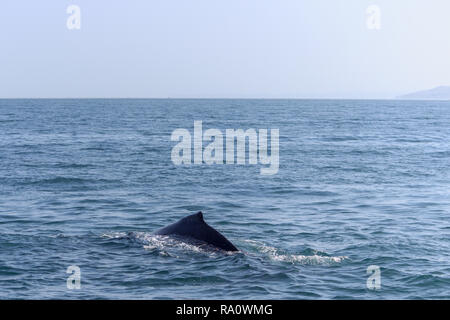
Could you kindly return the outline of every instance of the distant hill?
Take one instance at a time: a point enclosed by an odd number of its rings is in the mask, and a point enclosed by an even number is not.
[[[441,86],[428,90],[419,91],[396,97],[399,99],[409,99],[413,100],[415,99],[420,100],[424,99],[429,100],[450,100],[450,86]]]

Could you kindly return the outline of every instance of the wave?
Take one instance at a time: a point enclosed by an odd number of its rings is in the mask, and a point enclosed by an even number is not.
[[[46,178],[35,180],[22,182],[21,184],[26,185],[45,185],[60,184],[69,185],[78,184],[101,183],[112,183],[119,182],[118,180],[102,179],[91,179],[71,177],[57,176],[53,178]]]
[[[275,247],[267,245],[262,242],[251,240],[245,240],[244,242],[250,245],[250,247],[254,249],[258,252],[263,254],[267,256],[270,260],[283,262],[303,264],[306,265],[329,265],[338,264],[349,258],[346,256],[330,256],[325,253],[313,250],[312,249],[313,254],[309,255],[305,254],[292,254],[286,253],[279,249]]]

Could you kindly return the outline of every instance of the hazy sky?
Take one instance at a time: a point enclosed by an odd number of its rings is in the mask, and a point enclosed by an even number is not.
[[[412,91],[450,84],[450,0],[444,0],[219,0],[69,0],[2,0],[0,7],[0,97],[213,97],[372,98],[388,98]],[[69,15],[65,10],[73,4],[81,8],[81,30],[69,30],[65,24]],[[381,30],[371,30],[366,25],[368,5],[378,5],[381,10]]]

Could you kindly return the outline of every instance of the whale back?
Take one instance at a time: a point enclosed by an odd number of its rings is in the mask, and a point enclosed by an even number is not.
[[[155,232],[156,235],[174,235],[191,238],[198,240],[227,251],[239,251],[234,245],[215,229],[210,226],[204,221],[202,212],[197,213],[183,218],[177,222],[160,229]]]

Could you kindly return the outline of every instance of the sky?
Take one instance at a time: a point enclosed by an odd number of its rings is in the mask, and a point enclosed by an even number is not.
[[[2,0],[0,8],[0,98],[270,98],[390,98],[414,91],[450,84],[450,0],[189,0],[39,0]],[[71,4],[80,7],[80,29],[68,29],[67,20],[71,15],[66,10]],[[368,27],[367,21],[375,17],[366,11],[371,4],[379,7],[379,29]]]

